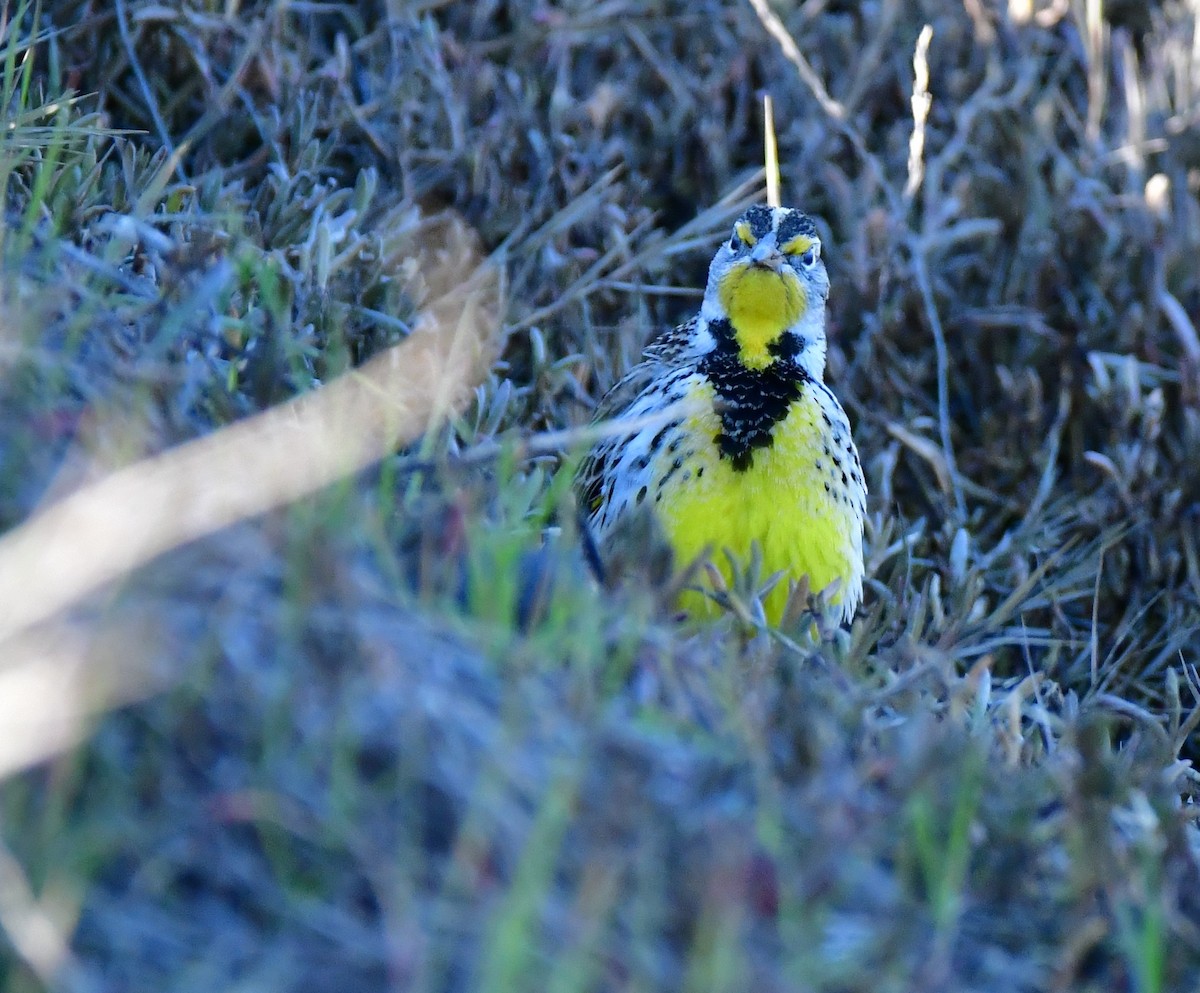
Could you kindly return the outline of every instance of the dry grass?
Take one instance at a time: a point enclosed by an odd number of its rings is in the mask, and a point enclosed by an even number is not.
[[[9,0],[0,51],[5,209],[0,256],[0,582],[8,608],[0,669],[0,984],[13,991],[228,987],[442,990],[1189,991],[1200,985],[1198,708],[1200,357],[1200,85],[1194,4],[1058,3],[606,2],[180,3]],[[597,589],[578,554],[568,482],[592,405],[654,330],[693,309],[712,247],[744,204],[762,198],[762,89],[773,96],[784,198],[820,218],[833,284],[829,378],[850,410],[871,490],[867,603],[851,630],[817,642],[803,610],[781,631],[755,632],[756,574],[731,589],[731,617],[708,628],[673,621],[662,563],[650,554],[614,589]],[[437,349],[480,245],[492,283],[472,342],[505,341],[499,361]],[[417,377],[444,409],[417,441],[392,419]],[[408,360],[427,343],[472,388],[452,396]],[[321,404],[357,382],[356,423],[343,450]],[[141,470],[183,465],[186,485],[166,497]]]

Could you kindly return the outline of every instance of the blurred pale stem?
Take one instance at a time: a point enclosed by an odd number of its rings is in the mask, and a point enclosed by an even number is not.
[[[491,363],[498,315],[499,283],[494,269],[481,266],[452,293],[430,305],[408,339],[317,391],[120,470],[54,504],[0,539],[0,640],[53,615],[93,591],[168,550],[311,493],[384,457],[399,445],[412,441],[464,402]]]
[[[497,268],[481,260],[469,231],[459,221],[439,219],[423,230],[420,264],[429,300],[408,338],[361,367],[304,396],[117,471],[47,507],[0,538],[0,739],[0,776],[54,753],[76,738],[89,715],[151,690],[153,681],[139,666],[106,665],[96,654],[96,624],[65,622],[63,611],[167,551],[314,492],[385,457],[462,408],[495,359],[500,341],[501,286]]]

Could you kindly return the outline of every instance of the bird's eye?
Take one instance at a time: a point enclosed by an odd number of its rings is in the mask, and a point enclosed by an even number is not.
[[[787,256],[798,257],[800,264],[807,268],[812,267],[820,257],[820,242],[811,238],[802,235],[795,238],[784,245],[782,249]]]
[[[756,241],[749,224],[744,221],[738,221],[734,227],[734,232],[729,244],[731,249],[735,251],[739,250],[745,245],[753,246]]]

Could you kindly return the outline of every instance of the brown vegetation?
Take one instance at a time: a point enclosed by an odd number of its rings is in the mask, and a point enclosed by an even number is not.
[[[440,990],[1189,991],[1200,985],[1200,843],[1195,816],[1200,630],[1200,336],[1200,85],[1194,5],[950,0],[780,3],[654,0],[298,3],[9,0],[0,65],[8,124],[0,148],[6,199],[0,262],[0,555],[0,805],[0,979],[8,989],[274,988]],[[662,562],[643,562],[615,589],[598,589],[579,556],[568,485],[594,403],[654,332],[694,309],[712,248],[744,205],[762,198],[762,92],[774,103],[784,198],[819,218],[832,282],[829,377],[850,413],[871,490],[867,600],[852,629],[817,643],[802,609],[780,633],[755,629],[759,575],[746,575],[722,624],[681,625],[667,609]],[[447,418],[404,420],[413,380],[434,392]]]

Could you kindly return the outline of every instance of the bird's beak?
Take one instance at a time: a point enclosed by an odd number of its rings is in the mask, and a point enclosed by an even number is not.
[[[761,243],[754,246],[750,254],[750,259],[753,264],[765,267],[777,272],[781,270],[784,261],[782,253],[773,245]]]

